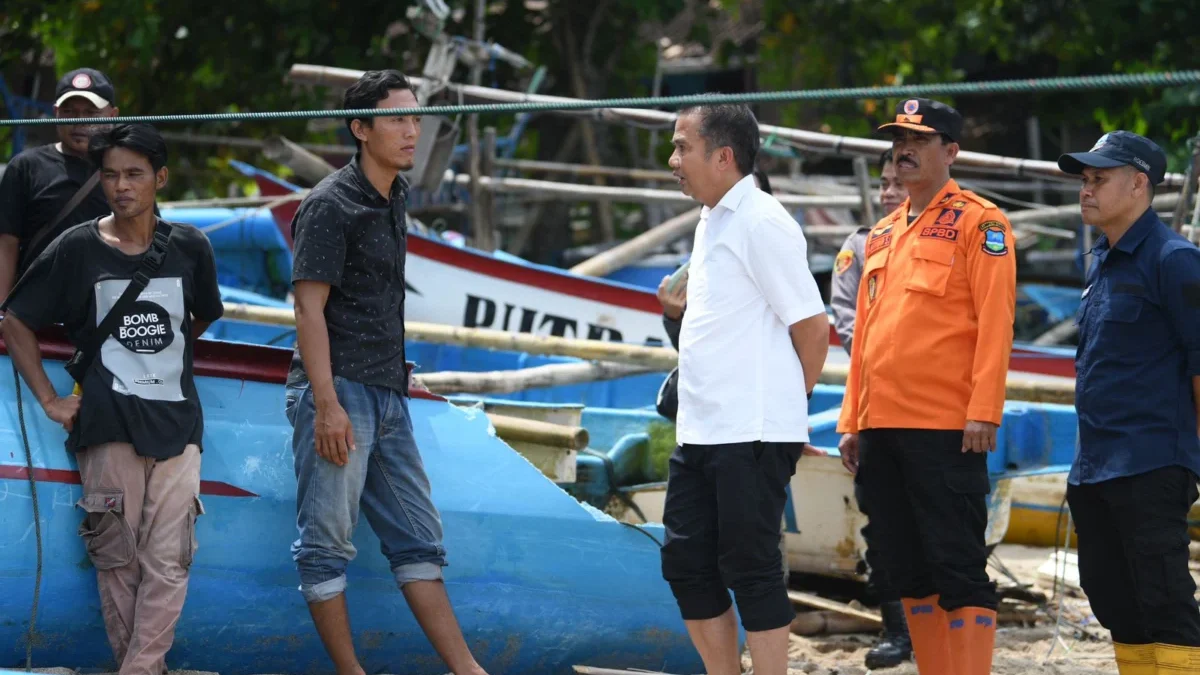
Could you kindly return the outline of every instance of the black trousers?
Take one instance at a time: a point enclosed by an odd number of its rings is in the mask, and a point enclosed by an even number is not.
[[[786,489],[802,451],[802,443],[749,442],[717,445],[684,445],[677,447],[669,461],[668,485],[663,518],[666,534],[661,554],[663,578],[669,583],[685,621],[717,618],[731,607],[729,590],[733,591],[743,627],[748,631],[765,631],[789,625],[794,616],[784,580],[780,544],[780,525],[786,501]]]
[[[995,610],[999,603],[994,584],[988,576],[985,537],[988,516],[986,499],[990,489],[984,453],[962,452],[962,431],[907,429],[869,429],[859,434],[859,467],[856,477],[872,532],[868,550],[874,549],[873,557],[886,561],[878,567],[890,587],[902,597],[919,598],[940,594],[939,605],[948,612],[967,606]]]
[[[1196,475],[1184,467],[1172,466],[1137,475],[1082,485],[1068,485],[1067,496],[1078,539],[1078,565],[1082,587],[1099,622],[1110,631],[1114,642],[1129,644],[1162,643],[1200,648],[1200,610],[1194,597],[1196,586],[1189,571],[1188,511],[1198,496]]]
[[[863,537],[866,547],[864,554],[868,569],[868,585],[875,595],[880,603],[899,602],[901,597],[892,584],[886,571],[887,559],[879,554],[879,543],[875,543],[878,535],[862,489],[862,484],[856,474],[855,481],[855,498],[860,510],[867,518],[867,522],[860,531]]]

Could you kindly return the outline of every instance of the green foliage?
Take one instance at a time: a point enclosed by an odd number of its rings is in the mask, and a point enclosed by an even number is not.
[[[673,423],[656,421],[649,425],[647,431],[649,436],[648,453],[648,480],[652,482],[663,481],[667,480],[669,459],[676,447],[675,427]]]
[[[1079,0],[719,0],[733,15],[753,11],[765,27],[748,46],[714,45],[713,2],[694,0],[493,0],[488,3],[487,37],[549,69],[542,93],[589,97],[649,95],[662,27],[686,10],[697,16],[686,37],[714,48],[720,62],[736,53],[754,55],[756,86],[759,90],[878,85],[1200,68],[1200,36],[1192,27],[1192,7],[1177,0],[1114,0],[1100,4]],[[284,79],[294,62],[353,68],[395,67],[418,74],[429,44],[405,19],[413,1],[375,0],[212,0],[200,10],[188,3],[163,0],[6,0],[0,4],[0,69],[6,71],[44,50],[52,50],[58,72],[84,65],[101,68],[114,79],[122,112],[151,114],[316,108],[337,104],[337,96],[323,88],[293,86]],[[1037,114],[1049,142],[1060,129],[1072,128],[1072,149],[1087,145],[1098,133],[1119,127],[1147,133],[1169,151],[1173,170],[1181,170],[1185,140],[1200,131],[1195,114],[1200,87],[1059,94],[965,97],[950,101],[968,116],[969,149],[1025,156],[1023,119]],[[842,134],[867,135],[892,112],[895,99],[763,106],[763,120]],[[235,176],[225,161],[234,157],[262,165],[265,159],[254,150],[172,144],[173,167],[187,168],[186,180],[172,181],[171,199],[190,184],[196,193],[220,193]],[[170,128],[174,130],[256,137],[277,134],[315,143],[335,142],[339,125],[274,121]],[[644,153],[649,133],[596,124],[604,163],[632,166]],[[551,158],[574,120],[542,115],[534,119],[516,154],[521,157]],[[483,74],[484,85],[524,90],[528,76],[502,64]],[[455,17],[445,28],[451,35],[472,35],[474,0],[454,0]],[[656,161],[666,164],[670,132],[660,134]],[[581,146],[566,161],[586,161]],[[497,120],[501,135],[512,120]],[[465,80],[468,72],[461,67],[454,79]],[[1060,149],[1046,142],[1046,157]]]
[[[763,0],[767,30],[760,39],[758,78],[761,88],[781,89],[880,85],[1190,69],[1200,65],[1200,36],[1193,30],[1189,5],[1169,0],[1114,0],[1100,4],[1074,0],[816,0],[801,3],[788,0]],[[950,100],[980,127],[993,131],[1009,129],[1009,142],[1021,137],[1023,118],[1037,114],[1044,129],[1057,129],[1064,125],[1098,127],[1098,132],[1122,128],[1148,134],[1172,153],[1176,169],[1182,159],[1181,142],[1199,131],[1193,112],[1200,96],[1198,87],[996,97]],[[788,105],[778,111],[784,123],[852,135],[865,135],[890,114],[897,100]],[[1004,154],[1025,155],[1025,147],[990,148]],[[1074,139],[1074,145],[1091,143],[1089,139]],[[739,0],[723,0],[726,6],[739,5]]]

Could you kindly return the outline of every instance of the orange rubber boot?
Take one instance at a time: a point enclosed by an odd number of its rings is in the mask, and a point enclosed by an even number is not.
[[[948,630],[947,613],[938,605],[939,595],[933,595],[922,599],[901,598],[904,607],[916,663],[920,675],[961,675],[953,671],[948,641]]]
[[[947,613],[948,621],[949,649],[955,675],[989,675],[991,671],[997,616],[995,611],[977,607],[964,607]]]

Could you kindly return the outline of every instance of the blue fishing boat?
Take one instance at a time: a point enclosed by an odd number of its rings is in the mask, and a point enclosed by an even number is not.
[[[468,641],[481,663],[492,673],[567,673],[573,664],[686,672],[703,670],[658,567],[662,527],[624,524],[571,497],[498,438],[484,413],[429,394],[416,393],[411,406],[416,435],[444,521],[449,559],[447,588]],[[202,340],[196,347],[197,386],[206,414],[201,494],[205,509],[197,524],[200,547],[193,565],[188,599],[168,665],[233,675],[327,672],[330,667],[300,594],[289,547],[295,536],[295,484],[282,387],[291,353],[290,349]],[[34,665],[116,670],[103,630],[94,570],[76,533],[83,514],[74,506],[81,494],[75,459],[64,450],[64,430],[46,419],[23,384],[20,410],[12,376],[0,376],[0,436],[8,449],[0,459],[0,579],[0,667],[22,665],[40,547],[44,557],[33,654]],[[367,672],[439,675],[447,671],[422,634],[395,585],[376,538],[364,522],[353,541],[361,553],[349,570],[348,598],[358,651]],[[59,392],[72,386],[60,363],[69,353],[60,338],[49,335],[43,345],[49,374]],[[33,507],[22,448],[22,414],[33,461],[42,537],[35,536]],[[8,356],[1,356],[0,369],[12,373]]]

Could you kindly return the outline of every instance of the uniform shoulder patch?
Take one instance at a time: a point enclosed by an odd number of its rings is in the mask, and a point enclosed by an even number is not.
[[[1007,228],[1003,222],[992,220],[980,223],[979,228],[984,234],[984,240],[981,245],[982,251],[986,254],[994,256],[1005,256],[1009,251],[1006,240],[1006,234]]]
[[[854,254],[852,250],[846,249],[839,252],[836,258],[834,267],[836,274],[840,275],[850,268],[853,262]]]

